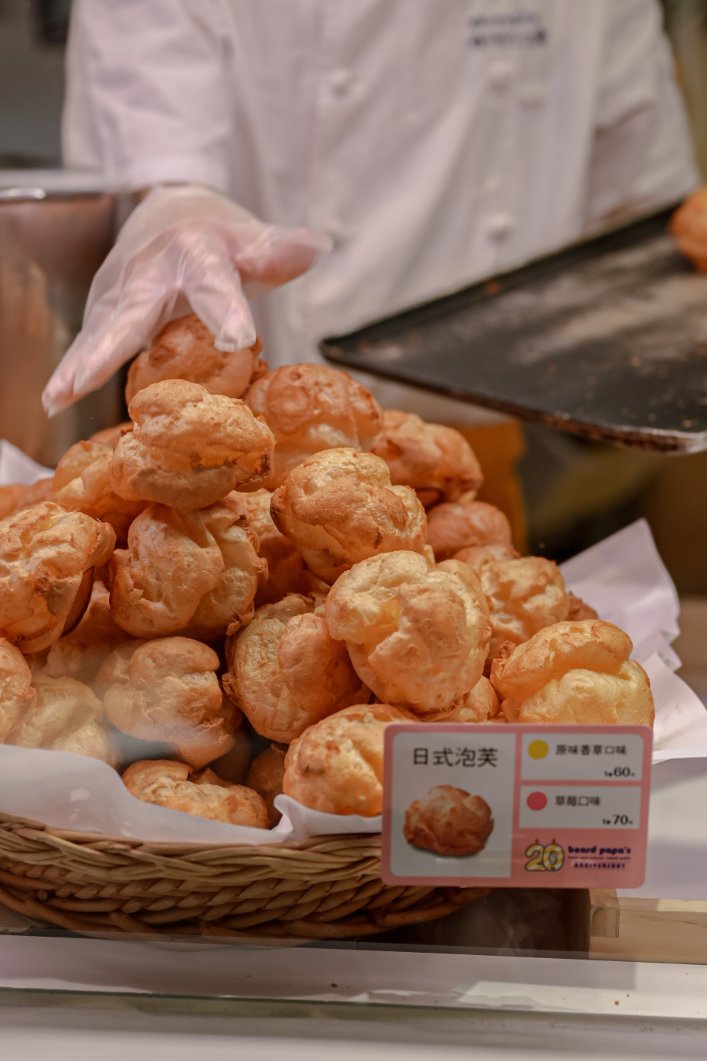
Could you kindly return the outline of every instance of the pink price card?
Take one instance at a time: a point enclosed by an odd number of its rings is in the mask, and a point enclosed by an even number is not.
[[[641,726],[603,726],[396,724],[385,728],[382,876],[385,883],[462,886],[477,884],[513,887],[638,887],[644,882],[651,760],[652,730]]]

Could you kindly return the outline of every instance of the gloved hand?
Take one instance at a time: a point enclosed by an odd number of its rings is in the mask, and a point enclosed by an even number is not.
[[[170,318],[178,301],[183,298],[215,336],[217,349],[228,351],[250,346],[257,336],[246,296],[254,296],[293,279],[307,271],[321,254],[331,250],[330,238],[304,229],[288,229],[265,224],[226,198],[201,186],[186,185],[153,189],[125,223],[114,246],[94,278],[87,301],[82,329],[51,377],[42,395],[43,406],[51,417],[106,382],[120,366],[133,357]]]

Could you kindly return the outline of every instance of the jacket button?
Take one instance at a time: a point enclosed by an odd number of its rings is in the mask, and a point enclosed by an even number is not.
[[[335,95],[341,97],[346,96],[352,87],[353,77],[351,71],[345,68],[338,68],[331,72],[329,82],[331,91]]]
[[[349,232],[345,224],[337,218],[330,218],[323,227],[326,234],[330,236],[335,247],[340,246],[345,242],[348,236]]]
[[[547,88],[542,83],[528,83],[519,87],[518,92],[518,98],[521,103],[532,106],[535,105],[540,105],[544,103],[548,95]]]
[[[493,87],[498,90],[503,90],[507,88],[514,76],[514,69],[513,65],[509,60],[503,59],[499,59],[490,63],[488,70],[488,80]]]
[[[515,225],[514,219],[512,215],[506,211],[496,211],[486,216],[484,224],[487,234],[492,238],[499,241],[505,239],[511,232]]]

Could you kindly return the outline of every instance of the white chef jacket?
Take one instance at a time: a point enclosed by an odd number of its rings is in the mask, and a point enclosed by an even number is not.
[[[334,239],[334,252],[305,277],[265,297],[257,313],[270,363],[316,359],[317,342],[499,272],[576,239],[613,215],[637,213],[676,200],[698,182],[682,106],[656,0],[75,0],[68,54],[64,131],[66,165],[104,169],[110,178],[136,188],[163,181],[193,181],[213,185],[267,221],[328,231]],[[378,382],[374,391],[385,405],[415,409],[431,419],[470,423],[480,418],[475,407]]]

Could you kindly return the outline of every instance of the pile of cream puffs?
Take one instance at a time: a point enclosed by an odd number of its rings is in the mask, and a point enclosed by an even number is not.
[[[545,558],[518,555],[504,513],[475,498],[484,477],[470,445],[459,432],[400,411],[382,411],[368,390],[341,371],[323,365],[293,364],[268,372],[259,345],[222,354],[201,322],[191,314],[169,323],[131,366],[126,390],[130,421],[71,446],[52,476],[31,487],[0,487],[0,742],[94,756],[118,769],[128,790],[139,799],[212,819],[267,829],[279,818],[272,802],[281,791],[321,812],[374,816],[381,812],[383,732],[393,722],[653,723],[654,708],[647,676],[631,658],[631,639],[567,592],[558,566]]]

